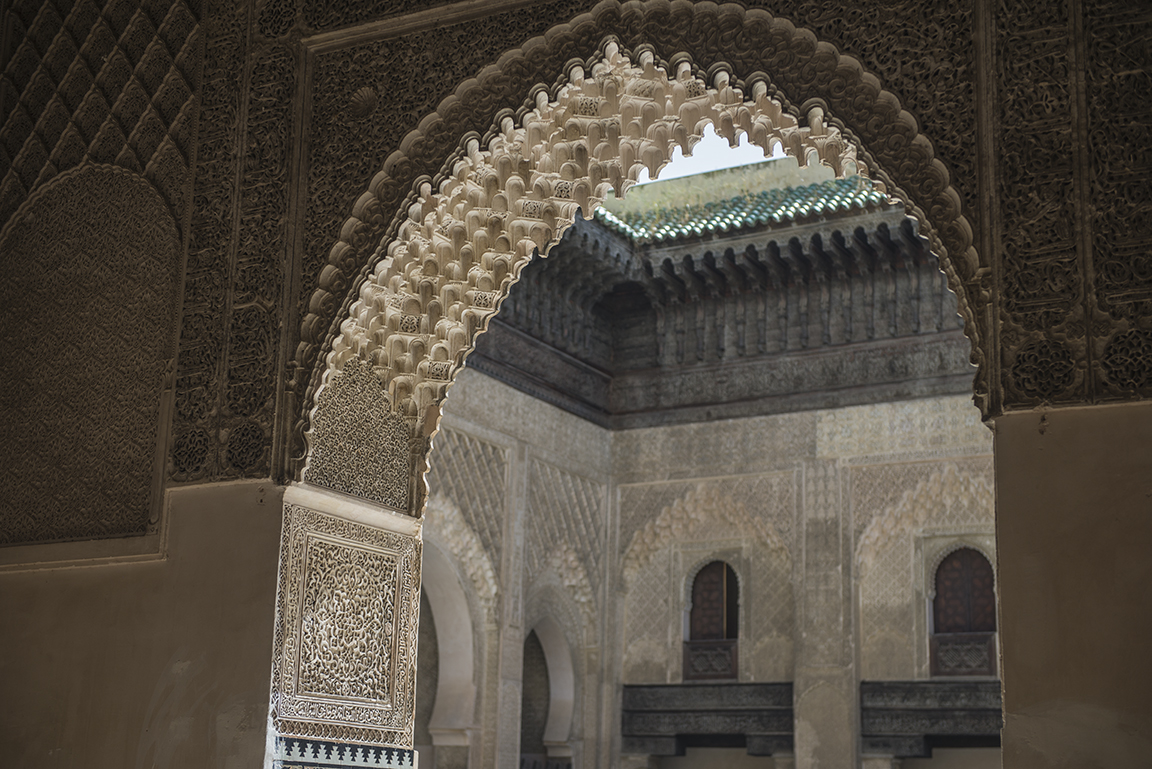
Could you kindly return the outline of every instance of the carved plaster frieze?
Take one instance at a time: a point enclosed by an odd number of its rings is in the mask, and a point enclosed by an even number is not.
[[[421,544],[419,534],[397,532],[323,513],[295,504],[285,504],[281,549],[271,698],[273,725],[278,735],[412,748]]]

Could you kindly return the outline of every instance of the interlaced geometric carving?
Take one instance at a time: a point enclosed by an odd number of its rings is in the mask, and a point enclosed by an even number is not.
[[[753,608],[745,637],[749,642],[743,654],[759,680],[780,680],[787,677],[792,669],[791,657],[782,653],[782,647],[790,649],[795,625],[795,596],[793,586],[793,565],[790,553],[785,550],[755,550],[752,559],[751,587],[746,593],[745,604]]]
[[[673,555],[675,548],[707,541],[743,541],[753,545],[749,576],[751,588],[743,585],[741,637],[749,642],[744,661],[754,672],[769,671],[769,676],[788,667],[785,660],[763,660],[762,645],[770,644],[766,653],[780,654],[780,642],[789,643],[795,622],[794,598],[791,584],[792,562],[783,532],[790,532],[794,506],[793,474],[787,473],[730,479],[623,487],[621,497],[621,515],[626,514],[626,499],[641,499],[649,502],[667,496],[651,494],[655,487],[674,491],[673,499],[631,536],[622,560],[625,595],[625,671],[632,683],[652,677],[656,670],[666,671],[680,653],[682,639],[673,614],[684,607],[668,603],[680,592],[668,589],[690,576],[672,573]],[[641,498],[624,493],[639,489],[649,492]],[[674,637],[668,636],[673,625],[677,629]]]
[[[1119,388],[1139,392],[1152,382],[1152,334],[1134,329],[1130,329],[1115,336],[1106,346],[1102,362],[1102,366],[1108,381]]]
[[[58,174],[86,161],[118,165],[143,176],[154,185],[178,219],[186,203],[189,158],[194,140],[196,90],[201,51],[197,13],[187,2],[139,2],[120,0],[70,2],[53,0],[43,3],[14,3],[8,12],[11,39],[18,41],[0,80],[4,118],[0,136],[0,225],[7,221],[33,190]]]
[[[525,574],[525,581],[537,588],[551,584],[556,591],[546,609],[555,616],[560,616],[564,606],[576,609],[579,613],[569,611],[575,621],[569,624],[576,636],[586,638],[589,642],[596,637],[601,619],[593,575],[589,574],[585,561],[572,545],[563,542],[553,546],[545,558],[539,560],[535,573]]]
[[[941,469],[939,463],[922,461],[880,464],[855,467],[850,469],[851,498],[854,526],[854,542],[858,545],[864,532],[875,519],[898,504],[908,490],[916,488]],[[990,456],[977,456],[967,459],[958,458],[950,460],[960,474],[986,478],[990,483],[992,476],[992,464]],[[986,432],[982,437],[988,438]],[[980,426],[981,432],[986,429]]]
[[[996,652],[993,633],[970,633],[933,636],[931,640],[933,671],[933,675],[967,676],[982,675],[995,675],[996,668],[995,659]]]
[[[788,548],[767,516],[753,514],[745,500],[734,498],[727,483],[722,480],[689,484],[686,492],[634,534],[625,552],[623,560],[625,579],[641,567],[657,552],[675,542],[750,538],[772,549],[788,552]],[[781,486],[788,487],[791,483],[791,476],[768,476]],[[790,512],[792,506],[782,499],[772,499],[767,504],[785,502],[784,511]]]
[[[619,549],[621,558],[628,549],[636,533],[687,492],[691,486],[685,483],[649,483],[622,485],[619,489]]]
[[[1029,396],[1048,399],[1058,394],[1071,384],[1074,376],[1075,368],[1070,351],[1062,344],[1046,339],[1041,339],[1029,344],[1017,352],[1011,371],[1014,383],[1018,390]]]
[[[505,448],[479,439],[461,431],[443,428],[434,436],[428,478],[428,487],[430,495],[441,495],[452,501],[459,510],[466,524],[478,537],[492,564],[499,568],[501,560],[505,507],[507,452]]]
[[[152,492],[155,473],[162,390],[171,387],[175,334],[180,243],[177,228],[162,199],[147,181],[123,168],[87,164],[59,176],[38,190],[0,233],[0,253],[11,268],[0,283],[0,440],[8,452],[0,467],[0,544],[143,534],[160,505]]]
[[[896,503],[874,515],[859,540],[856,552],[860,584],[861,626],[866,655],[875,652],[870,642],[878,638],[885,638],[890,648],[898,647],[901,651],[888,654],[899,659],[882,660],[865,657],[865,666],[886,665],[891,675],[912,676],[915,660],[912,651],[917,645],[914,627],[913,584],[914,536],[928,528],[949,528],[990,527],[993,521],[994,497],[990,468],[985,458],[984,468],[968,470],[953,462],[920,466],[908,477],[901,496]],[[925,479],[924,469],[932,470]]]
[[[423,530],[426,541],[431,540],[441,545],[453,558],[469,579],[474,593],[487,611],[493,608],[499,587],[491,556],[475,532],[469,525],[456,504],[446,496],[434,490],[430,495],[426,511],[426,518]]]
[[[561,566],[573,557],[577,559],[594,595],[603,579],[601,570],[606,541],[606,534],[603,507],[604,487],[600,483],[562,470],[550,464],[535,459],[531,462],[528,489],[529,513],[526,520],[525,549],[525,579],[529,584],[548,562],[558,560]],[[561,573],[572,572],[573,564],[568,564]],[[558,548],[566,552],[555,556]]]
[[[671,550],[665,549],[653,554],[648,563],[636,571],[626,585],[626,616],[625,649],[629,649],[634,642],[645,640],[658,641],[663,646],[668,627],[670,566]]]

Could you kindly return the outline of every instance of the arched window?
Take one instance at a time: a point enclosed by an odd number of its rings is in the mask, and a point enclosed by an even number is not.
[[[520,769],[544,769],[547,765],[547,753],[544,741],[550,698],[549,677],[544,649],[536,633],[532,630],[525,639],[523,653],[523,667],[520,734],[521,742]]]
[[[684,680],[735,679],[738,675],[737,641],[739,626],[739,589],[735,573],[731,566],[722,561],[713,561],[702,568],[697,574],[692,586],[688,625],[688,637],[684,643]]]
[[[996,605],[993,569],[987,558],[973,548],[960,548],[947,556],[938,567],[935,576],[935,595],[932,608],[931,663],[933,675],[946,676],[996,675]]]

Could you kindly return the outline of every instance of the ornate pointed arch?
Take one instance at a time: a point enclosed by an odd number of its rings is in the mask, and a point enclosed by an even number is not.
[[[332,252],[302,326],[297,362],[300,371],[313,370],[298,431],[307,431],[310,452],[329,441],[321,393],[353,358],[377,376],[390,418],[408,426],[413,477],[421,475],[446,389],[526,262],[555,243],[580,209],[588,214],[610,189],[622,195],[644,167],[655,175],[677,145],[689,150],[709,122],[733,142],[741,131],[768,153],[776,143],[802,163],[823,162],[842,176],[865,173],[916,217],[957,293],[976,363],[983,361],[983,335],[974,306],[988,300],[977,288],[982,270],[948,174],[911,116],[856,63],[812,35],[766,13],[733,6],[697,6],[687,3],[606,3],[505,56],[475,80],[466,82],[400,144],[357,204]],[[467,135],[437,177],[416,178],[396,217],[384,227],[386,201],[397,201],[404,178],[461,124],[469,106],[496,93],[557,50],[579,50],[579,43],[606,28],[618,30],[590,60],[569,60],[565,75],[549,88],[537,83],[530,103],[515,114],[505,110],[487,136]],[[684,41],[684,29],[715,31],[695,46],[726,58],[703,71],[682,49],[665,61],[656,55]],[[407,494],[379,501],[417,513],[423,505],[423,483],[412,483]],[[310,468],[306,480],[332,487],[333,479]],[[618,41],[649,40],[630,53]],[[977,375],[977,399],[983,407],[983,376]],[[334,312],[342,293],[345,309]]]

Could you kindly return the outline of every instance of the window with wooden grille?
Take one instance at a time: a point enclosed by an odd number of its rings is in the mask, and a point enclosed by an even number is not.
[[[932,676],[996,676],[996,605],[993,569],[987,558],[973,548],[960,548],[947,556],[937,568],[932,613],[933,622],[930,643]]]
[[[738,677],[737,644],[739,625],[739,589],[734,569],[723,561],[713,561],[702,568],[697,574],[693,583],[689,616],[689,638],[684,641],[684,680],[707,680],[734,679]]]

